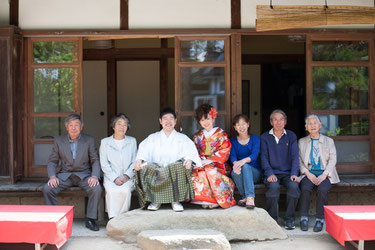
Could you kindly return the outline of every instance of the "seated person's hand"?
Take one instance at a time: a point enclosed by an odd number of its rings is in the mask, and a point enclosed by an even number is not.
[[[114,181],[115,184],[119,186],[123,185],[124,184],[121,180],[120,177],[117,177]]]
[[[241,167],[237,165],[238,166],[234,167],[233,168],[234,173],[236,173],[238,175],[242,174],[241,173]]]
[[[300,181],[299,177],[295,175],[293,175],[289,178],[294,182],[295,182],[299,183]]]
[[[248,163],[247,158],[245,158],[239,161],[238,162],[241,167],[247,163]],[[251,158],[249,162],[250,164],[251,160]]]
[[[88,183],[89,187],[93,187],[99,184],[98,178],[94,176],[92,176],[88,179]]]
[[[233,164],[233,172],[237,174],[238,176],[241,172],[241,168],[242,166],[240,162],[239,161],[235,161]]]
[[[118,179],[123,183],[121,185],[126,183],[130,178],[128,175],[124,174],[124,175],[118,177]]]
[[[317,177],[313,174],[309,172],[306,172],[305,174],[308,179],[314,184],[317,185],[319,185],[315,183],[317,183]]]
[[[320,185],[322,181],[323,182],[327,177],[327,175],[326,174],[322,174],[320,175],[316,178],[316,182],[315,185]]]
[[[208,159],[204,159],[203,161],[202,159],[202,164],[203,166],[208,165],[212,163],[212,161]]]
[[[271,183],[272,182],[277,182],[277,178],[276,175],[272,174],[274,175],[270,175],[267,179],[267,181]]]
[[[142,169],[142,160],[138,159],[138,161],[137,159],[134,165],[134,170],[138,171]]]
[[[185,160],[183,164],[184,165],[186,169],[190,169],[192,165],[192,161],[190,160]]]
[[[55,176],[51,176],[49,179],[47,184],[53,188],[55,188],[59,186],[59,179]]]

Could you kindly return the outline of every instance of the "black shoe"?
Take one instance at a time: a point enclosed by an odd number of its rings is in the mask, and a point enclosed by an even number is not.
[[[285,229],[290,230],[296,229],[295,228],[294,220],[288,220],[286,221],[285,222]]]
[[[237,206],[245,207],[246,205],[246,199],[243,199],[239,200],[237,204],[239,205]]]
[[[94,219],[88,218],[86,218],[85,226],[91,230],[94,231],[99,231],[99,228]]]
[[[301,220],[300,223],[300,227],[302,231],[308,231],[308,220]]]
[[[324,223],[320,221],[316,221],[316,222],[313,229],[314,232],[318,232],[322,231]]]

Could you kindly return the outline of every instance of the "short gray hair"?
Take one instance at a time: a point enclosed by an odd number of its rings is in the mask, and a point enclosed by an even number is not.
[[[285,118],[283,119],[287,120],[287,116],[285,112],[283,110],[279,109],[275,109],[274,112],[273,110],[270,116],[270,120],[272,120],[272,116],[276,113],[282,114],[281,115]]]
[[[305,119],[305,125],[307,125],[308,120],[313,118],[318,119],[316,120],[320,123],[318,124],[321,124],[321,122],[320,118],[316,115],[315,114],[312,114],[308,115]]]
[[[75,120],[79,120],[82,126],[83,126],[83,121],[80,115],[76,114],[71,114],[65,118],[65,125],[67,125],[70,121]]]
[[[116,123],[119,119],[122,119],[126,121],[127,123],[128,131],[131,127],[130,120],[124,113],[120,113],[116,115],[111,119],[110,125],[113,129],[114,128]]]

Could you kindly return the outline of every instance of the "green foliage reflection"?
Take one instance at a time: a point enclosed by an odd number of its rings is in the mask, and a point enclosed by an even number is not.
[[[368,42],[362,41],[356,42],[352,42],[348,41],[348,42],[343,41],[335,42],[324,42],[318,41],[320,42],[314,42],[312,47],[313,51],[313,61],[368,61]]]
[[[313,67],[313,108],[317,110],[326,110],[349,109],[368,109],[368,67]]]
[[[77,62],[77,52],[76,43],[72,42],[33,42],[33,47],[34,63],[71,63]]]
[[[76,72],[71,68],[39,68],[34,70],[34,112],[74,112],[73,103],[73,84]]]

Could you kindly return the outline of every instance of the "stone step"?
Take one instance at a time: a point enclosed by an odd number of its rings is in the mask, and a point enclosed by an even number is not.
[[[179,249],[204,249],[223,250],[227,250],[231,249],[230,243],[228,241],[225,237],[223,233],[217,231],[211,230],[196,230],[177,229],[173,230],[150,230],[144,231],[137,235],[137,242],[138,246],[143,250],[156,250]]]
[[[226,209],[203,209],[197,206],[190,205],[192,207],[185,207],[185,212],[174,212],[169,206],[165,206],[157,211],[152,211],[137,209],[118,216],[109,221],[107,225],[107,234],[115,239],[122,240],[127,243],[131,243],[135,242],[137,235],[143,231],[150,230],[175,230],[179,229],[190,230],[194,230],[211,229],[223,233],[228,240],[245,240],[249,241],[256,240],[263,240],[284,239],[288,237],[281,228],[268,214],[264,209],[258,208],[251,210],[241,207],[236,206]]]

